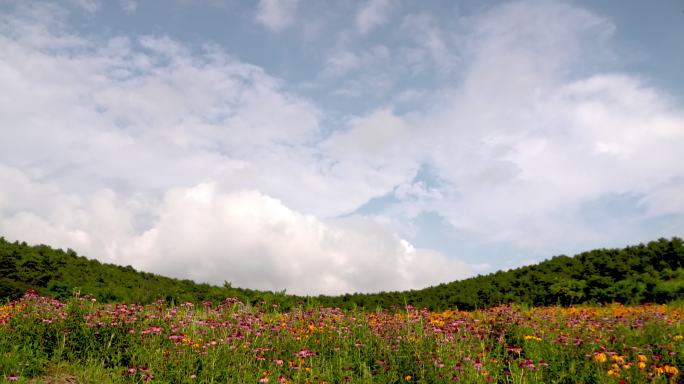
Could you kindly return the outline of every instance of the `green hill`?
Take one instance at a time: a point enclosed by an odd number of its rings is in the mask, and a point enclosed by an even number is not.
[[[684,247],[682,239],[676,237],[670,240],[662,239],[644,244],[617,249],[598,249],[582,253],[573,257],[557,256],[537,264],[439,285],[415,291],[347,295],[339,297],[319,297],[319,302],[328,305],[339,305],[340,301],[368,307],[410,304],[414,306],[435,309],[453,308],[472,309],[508,303],[516,303],[539,306],[544,305],[617,302],[631,304],[650,302],[663,303],[684,299]]]
[[[219,301],[229,297],[236,297],[245,302],[255,303],[260,301],[275,302],[289,306],[295,305],[295,297],[276,292],[259,291],[232,287],[227,283],[222,287],[205,284],[199,284],[189,280],[174,279],[150,273],[136,271],[133,267],[101,263],[78,255],[72,250],[65,251],[44,245],[31,246],[23,242],[10,243],[0,236],[0,301],[20,297],[27,289],[33,289],[42,294],[62,299],[72,296],[74,292],[91,295],[101,302],[125,302],[148,303],[161,299],[177,303],[184,302]]]
[[[62,298],[70,297],[76,290],[93,296],[102,302],[132,302],[147,303],[161,299],[171,302],[221,300],[228,296],[237,297],[248,303],[264,302],[286,308],[305,301],[310,304],[346,307],[353,306],[371,308],[410,305],[435,309],[453,308],[470,309],[512,302],[531,305],[542,305],[619,302],[633,304],[648,302],[664,303],[684,298],[684,244],[680,238],[664,239],[620,249],[600,249],[582,253],[573,257],[557,256],[538,264],[434,286],[419,290],[368,294],[348,294],[340,296],[299,297],[279,292],[261,291],[232,287],[227,283],[222,287],[169,278],[149,273],[139,272],[129,266],[125,267],[102,263],[79,256],[72,250],[65,251],[44,245],[33,246],[18,242],[11,243],[0,237],[0,300],[14,299],[29,289],[34,289],[42,294]]]

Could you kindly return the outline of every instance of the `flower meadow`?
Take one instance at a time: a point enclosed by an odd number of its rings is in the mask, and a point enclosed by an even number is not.
[[[303,305],[284,312],[275,305],[247,305],[231,298],[217,304],[212,303],[169,305],[162,300],[150,305],[101,304],[86,296],[70,299],[66,303],[28,291],[21,299],[0,306],[0,381],[29,383],[348,383],[666,383],[683,382],[680,370],[684,365],[684,308],[661,305],[623,306],[541,307],[501,306],[468,312],[453,310],[434,312],[409,307],[372,311],[317,307]]]

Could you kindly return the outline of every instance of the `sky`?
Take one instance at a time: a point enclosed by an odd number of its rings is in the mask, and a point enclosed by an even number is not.
[[[413,289],[534,263],[558,255],[684,235],[684,45],[684,1],[445,1],[371,0],[349,1],[279,0],[72,0],[56,1],[0,0],[0,237],[70,249],[90,258],[194,281],[303,294],[333,294]]]

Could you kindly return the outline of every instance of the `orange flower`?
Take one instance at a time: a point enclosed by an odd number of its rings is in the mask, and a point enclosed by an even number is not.
[[[671,376],[675,376],[678,375],[679,371],[676,367],[668,365],[665,365],[663,368],[664,372]]]

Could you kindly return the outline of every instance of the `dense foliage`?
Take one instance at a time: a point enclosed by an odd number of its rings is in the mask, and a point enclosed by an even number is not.
[[[558,256],[538,264],[413,291],[366,294],[348,294],[340,296],[297,297],[280,292],[267,292],[231,287],[228,282],[222,287],[163,277],[149,273],[138,272],[129,266],[125,267],[102,263],[79,256],[72,250],[63,251],[43,245],[33,246],[18,242],[10,243],[0,237],[0,298],[11,299],[19,297],[28,289],[34,289],[42,294],[63,299],[71,296],[74,291],[91,294],[101,302],[129,302],[150,303],[161,298],[167,302],[206,301],[218,302],[227,297],[236,297],[247,303],[267,302],[287,309],[304,302],[329,306],[370,308],[412,305],[416,307],[440,310],[448,308],[471,309],[513,303],[539,306],[543,305],[617,302],[631,304],[650,302],[665,303],[684,298],[684,244],[680,238],[664,239],[621,249],[602,249],[586,252],[572,257]]]
[[[618,304],[599,307],[541,307],[501,306],[468,312],[451,310],[435,312],[408,306],[396,311],[372,311],[297,307],[286,312],[268,305],[249,306],[231,298],[218,303],[168,305],[162,300],[145,306],[137,304],[101,304],[83,296],[63,302],[29,292],[22,298],[0,307],[0,380],[28,383],[270,383],[531,383],[681,383],[680,371],[684,365],[684,310],[679,306],[651,305],[628,307]]]
[[[336,297],[318,297],[319,302],[328,305],[344,305],[353,304],[370,308],[409,304],[418,307],[425,307],[435,310],[451,308],[467,309],[484,308],[502,304],[514,303],[538,306],[559,304],[563,305],[618,302],[627,304],[652,303],[666,303],[684,298],[684,245],[680,237],[669,240],[664,239],[621,249],[600,249],[582,253],[573,257],[558,256],[538,264],[448,283],[415,291],[347,295]]]
[[[278,303],[289,306],[295,305],[295,298],[280,292],[267,292],[232,287],[229,282],[220,287],[207,284],[199,284],[192,281],[169,278],[150,273],[138,272],[132,267],[102,263],[79,256],[72,250],[65,251],[44,245],[32,246],[22,242],[11,243],[0,237],[0,301],[21,297],[25,291],[32,289],[43,295],[64,299],[70,297],[76,292],[93,295],[101,302],[126,302],[149,303],[162,299],[169,303],[178,302],[200,302],[206,300],[217,302],[229,297],[235,297],[245,302],[254,303],[262,301]]]

